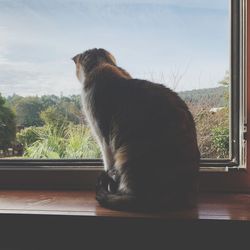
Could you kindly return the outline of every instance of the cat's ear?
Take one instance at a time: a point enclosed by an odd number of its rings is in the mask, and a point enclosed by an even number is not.
[[[97,50],[102,53],[104,56],[107,61],[108,59],[108,62],[110,62],[114,64],[115,65],[116,65],[116,61],[114,57],[111,53],[104,49],[101,48]]]
[[[77,54],[77,55],[72,58],[72,59],[75,63],[76,64],[77,64],[80,54]]]
[[[116,61],[114,56],[110,53],[109,54],[110,58],[114,64],[115,65],[116,65]]]

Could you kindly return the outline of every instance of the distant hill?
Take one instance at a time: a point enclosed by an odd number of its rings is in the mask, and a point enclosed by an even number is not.
[[[226,97],[228,94],[228,87],[220,87],[210,88],[185,91],[178,92],[179,95],[186,103],[194,105],[209,107],[213,108],[224,107],[228,105],[227,102]],[[39,103],[40,101],[42,106],[43,106],[42,111],[50,106],[59,105],[59,106],[63,103],[73,103],[79,111],[81,108],[80,99],[80,95],[65,96],[47,95],[43,95],[45,96],[35,97]],[[18,101],[22,100],[26,100],[26,103],[31,97],[24,97],[16,95],[12,96],[8,96],[6,99],[8,106],[14,109]]]
[[[187,91],[183,91],[178,93],[181,98],[187,103],[191,103],[194,105],[199,105],[213,107],[223,107],[228,105],[227,102],[226,97],[228,94],[228,87],[221,86],[221,87],[212,88],[202,89]]]

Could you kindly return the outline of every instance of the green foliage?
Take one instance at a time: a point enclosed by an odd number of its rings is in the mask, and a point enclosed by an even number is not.
[[[64,125],[68,125],[69,123],[78,124],[79,124],[79,118],[76,114],[77,111],[75,111],[76,107],[71,103],[67,103],[69,104],[63,104],[60,106],[53,106],[49,107],[45,110],[40,113],[40,117],[45,124],[48,125],[58,127],[62,126],[64,123]]]
[[[0,93],[0,105],[1,107],[5,104],[5,100],[1,95]]]
[[[50,107],[49,107],[45,110],[40,113],[40,116],[43,122],[47,125],[54,127],[59,127],[66,123],[68,123],[66,115],[62,111],[62,110],[54,106]]]
[[[38,159],[52,159],[63,158],[63,153],[65,149],[63,134],[64,136],[64,128],[58,129],[52,126],[47,125],[42,128],[37,134],[38,138],[34,143],[29,146],[25,148],[24,155],[24,157]]]
[[[220,157],[220,158],[224,158],[228,157],[229,147],[229,129],[228,127],[218,126],[212,129],[212,144],[215,148],[217,153]]]
[[[43,110],[45,110],[50,107],[52,106],[56,106],[60,101],[60,97],[59,97],[55,95],[43,95],[45,96],[41,96],[40,99],[42,104]]]
[[[18,132],[16,136],[17,140],[17,142],[25,146],[25,147],[29,146],[34,143],[34,142],[38,140],[39,136],[39,132],[44,129],[42,128],[44,127],[36,127],[33,126],[22,129],[20,132]]]
[[[22,100],[24,97],[14,94],[15,95],[9,96],[6,100],[6,102],[7,106],[13,109],[14,109],[14,108],[18,102]]]
[[[78,159],[83,158],[100,158],[101,154],[99,149],[95,141],[92,136],[89,128],[85,126],[81,125],[70,125],[67,130],[66,132],[66,136],[67,140],[65,151],[65,158],[74,158]]]
[[[42,104],[40,101],[39,97],[26,97],[24,98],[20,98],[16,101],[15,101],[13,109],[15,110],[17,122],[17,125],[21,125],[26,127],[31,126],[39,126],[43,125],[43,123],[39,115],[42,109]]]
[[[37,134],[38,138],[34,143],[26,147],[25,150],[24,156],[28,158],[41,159],[57,159],[61,158],[66,159],[96,158],[100,158],[101,154],[99,149],[96,143],[92,137],[88,128],[83,125],[77,125],[69,124],[68,126],[64,125],[59,128],[49,125],[44,126],[43,129],[39,130]]]
[[[61,96],[49,95],[38,97],[25,97],[14,95],[8,98],[8,105],[17,115],[17,124],[26,127],[17,134],[17,141],[26,147],[24,157],[35,158],[91,158],[100,157],[100,152],[95,142],[91,136],[89,129],[79,124],[83,124],[84,118],[81,109],[80,95],[74,95],[69,97]]]
[[[80,96],[76,96],[72,95],[74,96],[66,97],[62,96],[59,103],[58,102],[57,109],[59,113],[63,114],[67,121],[76,124],[82,123],[83,119],[83,116],[81,108],[80,100]]]
[[[230,76],[229,71],[226,71],[224,78],[219,82],[219,84],[224,86],[228,89],[227,90],[224,94],[224,100],[226,100],[226,108],[220,112],[218,114],[225,118],[216,126],[212,127],[211,131],[212,139],[211,147],[215,148],[216,152],[216,153],[219,157],[217,158],[227,158],[229,155],[229,127],[229,111],[228,107],[229,101],[229,94]]]
[[[211,112],[210,109],[194,106],[190,106],[190,109],[192,112],[195,120],[197,132],[198,142],[202,158],[229,158],[229,152],[226,142],[223,145],[225,146],[224,149],[221,143],[220,147],[215,141],[215,136],[220,134],[214,134],[213,128],[225,128],[224,133],[225,137],[222,138],[226,141],[228,138],[228,145],[229,143],[229,113],[228,108],[224,108],[215,112]]]
[[[64,123],[68,123],[71,122],[75,124],[79,124],[83,122],[84,118],[81,109],[80,95],[73,95],[69,97],[62,96],[60,97],[53,95],[46,95],[39,97],[30,97],[32,96],[25,97],[14,95],[7,98],[7,104],[16,114],[17,125],[26,126],[24,127],[35,126],[42,126],[44,123],[49,124],[56,124],[60,126]]]
[[[100,151],[92,137],[88,127],[84,126],[85,121],[81,109],[80,95],[64,96],[46,95],[39,97],[25,97],[14,95],[7,98],[7,103],[4,104],[5,108],[10,107],[17,115],[17,125],[23,125],[27,127],[17,134],[17,141],[25,146],[25,157],[42,159],[40,158],[73,158],[77,159],[84,158],[92,158],[101,157]],[[227,71],[223,80],[218,83],[222,86],[216,88],[204,89],[181,92],[179,94],[188,105],[194,116],[196,124],[199,147],[203,158],[223,158],[228,157],[229,133],[229,113],[228,109],[229,97],[229,75]],[[211,111],[212,108],[223,108],[216,111]],[[0,107],[2,101],[0,97]],[[2,137],[0,133],[0,141]],[[4,132],[4,135],[8,133]]]
[[[5,99],[0,95],[0,147],[2,148],[6,148],[10,146],[15,140],[16,126],[15,120],[15,116],[11,109],[7,107],[5,103]]]

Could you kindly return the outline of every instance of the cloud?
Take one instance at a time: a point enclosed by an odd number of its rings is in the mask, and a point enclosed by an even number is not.
[[[1,70],[0,79],[0,91],[4,96],[11,95],[14,93],[26,96],[29,95],[37,95],[50,94],[54,93],[59,95],[62,91],[65,95],[72,94],[80,94],[80,85],[76,79],[73,66],[69,67],[68,63],[57,62],[45,63],[14,62],[5,61],[4,63],[0,63]]]
[[[215,0],[172,0],[118,0],[120,1],[114,0],[55,0],[51,1],[35,0],[24,1],[20,0],[1,0],[0,3],[3,6],[9,6],[18,8],[29,7],[37,8],[43,6],[41,7],[45,8],[49,5],[48,9],[54,6],[76,5],[77,4],[86,5],[97,4],[99,5],[114,4],[118,5],[123,4],[171,4],[186,7],[201,7],[205,8],[213,6],[215,6],[215,8],[224,8],[225,4],[229,1],[227,0],[219,0],[221,1]]]
[[[74,66],[69,59],[75,54],[87,49],[95,47],[102,47],[108,49],[114,54],[121,66],[128,70],[135,76],[139,77],[145,75],[149,79],[152,70],[159,75],[163,72],[167,74],[173,65],[180,65],[190,59],[196,58],[193,67],[182,82],[190,82],[190,85],[183,85],[192,87],[196,79],[195,73],[197,65],[203,73],[202,82],[203,86],[212,83],[207,76],[212,71],[216,77],[223,74],[228,62],[226,57],[228,53],[227,42],[227,16],[216,11],[213,17],[206,9],[224,10],[227,5],[227,0],[132,0],[123,0],[119,1],[111,0],[104,1],[90,0],[86,1],[80,0],[55,0],[51,1],[33,0],[0,0],[0,91],[6,95],[13,93],[26,95],[30,94],[59,93],[79,93],[79,85],[74,75]],[[219,65],[214,65],[215,60]]]
[[[5,26],[0,26],[0,63],[2,63],[6,62],[7,59],[6,59],[8,52],[7,45],[6,47],[7,42],[7,38],[8,34],[7,29]]]

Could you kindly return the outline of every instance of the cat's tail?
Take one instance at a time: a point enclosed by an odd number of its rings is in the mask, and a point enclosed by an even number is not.
[[[153,212],[157,212],[163,210],[174,210],[179,209],[192,208],[196,206],[196,195],[193,193],[186,193],[182,196],[172,197],[145,198],[140,198],[133,195],[120,193],[111,193],[104,190],[100,191],[100,189],[96,194],[96,198],[100,205],[107,208],[117,210],[130,211]]]
[[[130,193],[130,194],[119,191],[117,184],[105,171],[100,176],[97,183],[96,190],[96,198],[100,205],[104,207],[116,210],[135,211],[151,212],[152,211],[168,210],[191,207],[194,207],[196,203],[196,192],[193,190],[175,190],[171,192],[166,192],[162,193],[158,192],[152,192],[145,194],[145,192],[139,194],[141,195]]]
[[[137,210],[139,209],[137,200],[135,196],[127,194],[117,193],[110,193],[107,191],[103,190],[99,190],[96,194],[96,198],[100,205],[104,207],[117,210],[121,210],[132,211]]]

